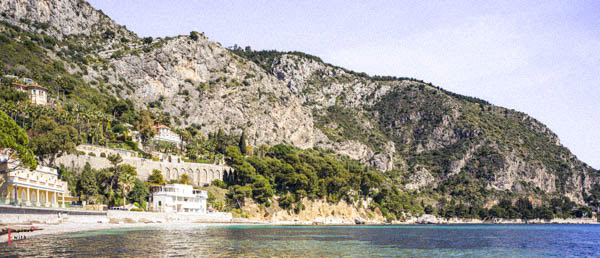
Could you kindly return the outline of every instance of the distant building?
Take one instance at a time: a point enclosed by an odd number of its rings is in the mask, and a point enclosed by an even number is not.
[[[30,206],[51,207],[59,207],[59,199],[62,203],[64,209],[65,198],[68,192],[67,183],[58,179],[58,174],[56,169],[39,165],[34,171],[18,165],[18,161],[14,160],[8,160],[4,157],[0,162],[0,196],[1,204],[17,204]]]
[[[46,105],[48,102],[48,91],[45,87],[38,85],[27,85],[18,83],[14,83],[12,84],[17,90],[28,93],[30,97],[32,103],[39,105]]]
[[[155,131],[156,129],[156,133],[153,139],[153,140],[170,142],[176,144],[177,146],[181,146],[182,142],[179,135],[175,132],[171,131],[169,127],[159,124],[158,124],[154,126]]]
[[[46,105],[48,102],[48,90],[44,87],[37,85],[29,85],[27,88],[30,96],[31,98],[31,102],[38,105]]]
[[[195,213],[204,214],[207,212],[206,203],[208,196],[206,191],[194,190],[191,185],[177,184],[167,184],[159,189],[158,191],[152,193],[152,210],[159,212],[172,212]]]
[[[22,79],[25,84],[29,85],[36,84],[36,82],[32,79],[28,78],[24,78]]]
[[[18,80],[19,77],[14,75],[4,75],[3,77],[8,79],[11,80]]]

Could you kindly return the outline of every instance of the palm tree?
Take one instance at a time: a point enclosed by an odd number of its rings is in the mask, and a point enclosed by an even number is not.
[[[135,176],[130,173],[123,173],[119,178],[119,184],[121,187],[122,192],[123,196],[123,206],[127,205],[126,204],[126,197],[128,193],[132,190],[134,186]]]

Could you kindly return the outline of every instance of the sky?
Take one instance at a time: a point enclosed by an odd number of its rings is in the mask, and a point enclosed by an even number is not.
[[[223,0],[219,1],[147,0],[89,0],[92,5],[140,36],[162,37],[188,34],[193,30],[205,33],[207,37],[227,47],[232,45],[249,46],[256,50],[271,49],[286,51],[300,51],[321,57],[325,62],[372,75],[387,75],[417,78],[454,92],[487,100],[493,104],[524,112],[544,123],[559,136],[561,142],[583,161],[600,170],[600,1],[543,0],[511,1],[425,1],[421,0],[409,1],[337,1]]]

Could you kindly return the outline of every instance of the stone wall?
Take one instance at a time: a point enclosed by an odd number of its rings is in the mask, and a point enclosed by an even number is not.
[[[205,214],[148,212],[110,211],[105,212],[62,209],[49,209],[0,205],[0,223],[42,223],[55,224],[64,222],[87,223],[109,223],[110,220],[117,221],[153,222],[163,223],[172,222],[210,222],[229,223],[232,219],[232,213],[222,213],[218,212]]]
[[[192,184],[199,186],[209,184],[216,179],[222,180],[229,173],[234,172],[231,167],[220,165],[196,163],[189,163],[177,160],[167,161],[158,161],[128,156],[123,156],[123,160],[122,164],[127,164],[136,168],[138,178],[145,181],[154,169],[161,171],[165,180],[179,179],[181,175],[186,174],[190,177]],[[83,168],[88,161],[93,169],[100,169],[113,167],[107,158],[102,157],[98,154],[95,156],[70,154],[57,158],[56,165],[62,164],[66,167],[75,168]]]
[[[73,222],[88,221],[100,221],[107,220],[107,212],[73,210],[67,209],[53,209],[29,207],[23,207],[4,205],[0,205],[0,223],[28,223],[32,222],[47,223],[58,223],[62,222],[66,219]]]

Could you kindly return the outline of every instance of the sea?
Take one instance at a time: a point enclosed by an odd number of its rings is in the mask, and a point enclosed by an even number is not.
[[[25,244],[7,246],[4,242],[0,248],[0,256],[84,256],[88,257],[107,256],[148,257],[180,256],[219,257],[223,256],[266,257],[437,257],[459,256],[480,257],[535,257],[544,256],[567,257],[600,257],[600,225],[549,225],[417,225],[385,226],[290,226],[240,225],[214,226],[209,225],[165,227],[132,228],[90,231],[58,235],[47,235],[21,241]]]

